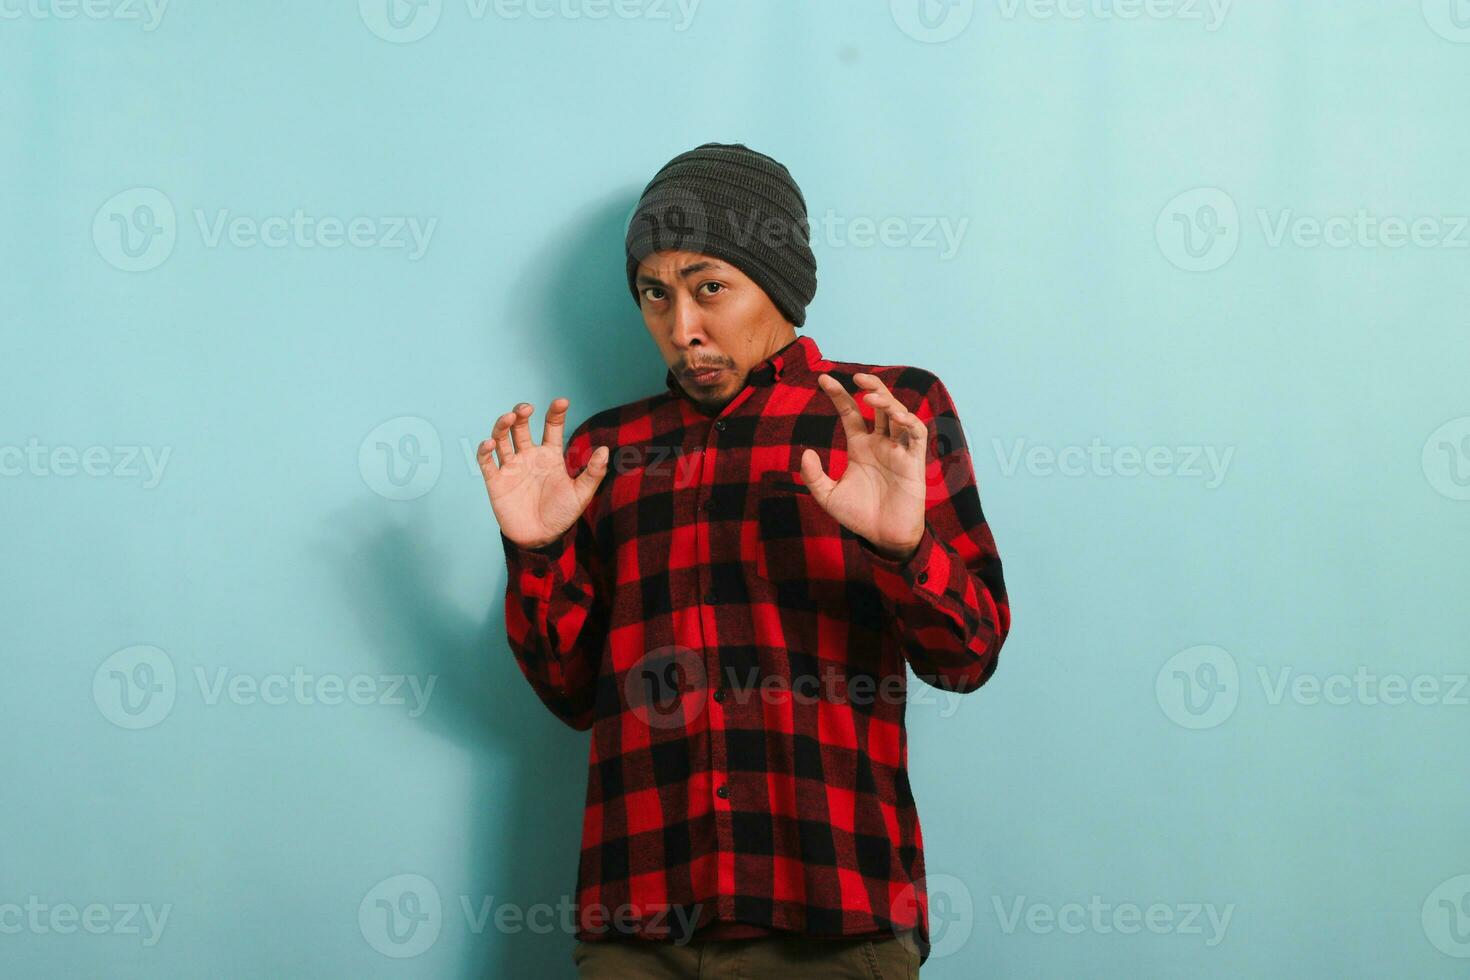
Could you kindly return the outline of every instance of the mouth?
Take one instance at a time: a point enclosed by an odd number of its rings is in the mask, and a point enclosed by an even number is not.
[[[686,376],[695,383],[701,385],[708,385],[713,383],[723,374],[723,369],[718,367],[702,369],[686,372]]]

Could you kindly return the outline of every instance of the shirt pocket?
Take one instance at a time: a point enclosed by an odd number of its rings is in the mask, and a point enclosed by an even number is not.
[[[809,489],[790,474],[778,471],[766,474],[758,483],[756,507],[759,546],[756,557],[756,574],[775,586],[779,597],[806,598],[827,602],[847,602],[850,584],[861,569],[861,554],[852,550],[861,548],[856,536],[831,517],[814,498]]]

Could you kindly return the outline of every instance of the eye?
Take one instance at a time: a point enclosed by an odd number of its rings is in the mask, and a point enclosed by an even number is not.
[[[662,291],[661,287],[650,286],[643,289],[643,295],[652,302],[655,302],[662,298]],[[651,294],[659,294],[657,295],[649,295]]]
[[[702,283],[700,288],[702,289],[706,287],[716,287],[716,292],[722,291],[726,288],[723,283],[711,280]],[[707,295],[713,295],[716,293],[707,293]]]

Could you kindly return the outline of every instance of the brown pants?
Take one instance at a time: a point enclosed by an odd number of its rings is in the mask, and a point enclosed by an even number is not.
[[[573,956],[581,980],[795,980],[806,978],[826,980],[918,980],[919,956],[912,941],[895,937],[874,940],[785,936],[729,940],[693,940],[683,943],[620,939],[576,943]]]

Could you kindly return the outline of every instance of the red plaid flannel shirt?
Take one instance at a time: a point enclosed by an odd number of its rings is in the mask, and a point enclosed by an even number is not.
[[[559,542],[528,550],[501,536],[508,564],[506,630],[520,669],[547,707],[571,727],[592,732],[577,890],[578,940],[635,937],[681,940],[707,923],[744,923],[819,937],[913,930],[924,958],[929,948],[922,837],[907,773],[905,664],[926,683],[948,691],[970,692],[991,678],[1011,620],[1001,566],[981,505],[963,433],[946,387],[929,371],[824,360],[813,337],[804,334],[752,370],[745,387],[714,416],[701,410],[668,372],[669,392],[597,413],[576,428],[564,448],[569,474],[579,474],[596,445],[610,446],[609,470],[583,515]],[[833,479],[845,469],[845,430],[817,375],[827,372],[853,393],[855,372],[872,372],[929,427],[926,527],[916,553],[904,562],[888,560],[828,515],[796,477],[803,449],[812,447]],[[870,427],[874,409],[857,400]]]

